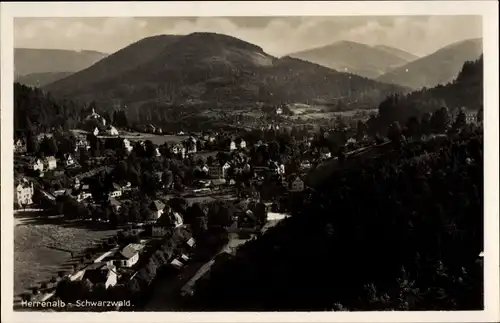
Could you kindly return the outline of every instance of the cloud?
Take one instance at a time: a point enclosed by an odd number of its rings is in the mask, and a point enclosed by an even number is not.
[[[198,31],[224,33],[261,46],[268,53],[279,56],[309,48],[321,46],[341,40],[356,41],[372,45],[379,44],[394,46],[421,55],[428,54],[448,44],[468,38],[481,37],[481,18],[470,16],[392,16],[380,17],[358,16],[340,16],[336,17],[211,17],[195,18],[168,17],[80,18],[15,18],[15,47],[78,49],[91,49],[111,53],[145,37],[160,34],[187,34]]]

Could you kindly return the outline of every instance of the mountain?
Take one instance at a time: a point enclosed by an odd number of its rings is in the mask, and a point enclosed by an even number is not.
[[[86,50],[82,51],[63,50],[55,49],[42,49],[14,48],[14,67],[16,78],[26,75],[36,73],[48,73],[71,72],[76,72],[84,69],[92,65],[103,58],[107,56],[107,54],[95,51],[90,51]]]
[[[409,62],[413,61],[419,58],[420,57],[400,49],[389,46],[383,45],[375,45],[374,48],[380,50],[385,51],[393,55],[397,56],[406,61]]]
[[[20,76],[15,80],[18,82],[25,85],[38,87],[43,86],[49,84],[73,74],[73,72],[47,72],[43,73],[33,73],[21,76]]]
[[[351,101],[365,107],[376,105],[386,96],[391,93],[405,91],[403,87],[385,84],[354,75],[338,72],[322,66],[294,58],[286,57],[278,59],[264,52],[260,47],[230,36],[212,33],[193,33],[185,36],[162,35],[143,39],[107,57],[91,67],[48,85],[43,88],[59,96],[86,101],[94,100],[99,103],[110,104],[119,100],[125,103],[129,103],[157,100],[177,103],[196,102],[240,103],[245,102],[265,102],[286,103],[290,102],[313,103],[319,101],[335,102],[350,95]]]
[[[402,124],[406,124],[411,117],[420,117],[427,113],[433,113],[443,107],[447,107],[451,111],[457,112],[457,108],[464,108],[469,111],[477,111],[482,109],[483,105],[483,57],[482,54],[478,60],[465,62],[455,80],[445,85],[439,85],[433,88],[426,88],[402,95],[391,95],[380,103],[378,116],[369,122],[373,127],[374,131],[381,133],[385,132],[390,124],[394,121],[398,121]]]
[[[396,84],[417,89],[425,87],[433,87],[439,84],[445,84],[453,80],[457,76],[465,61],[476,60],[482,53],[482,39],[469,39],[449,45],[431,54],[399,67],[377,78],[380,82]]]
[[[344,72],[344,71],[369,78],[375,78],[395,67],[403,65],[414,59],[414,56],[401,50],[383,46],[373,47],[359,43],[347,41],[340,41],[329,45],[311,49],[287,55],[292,57],[297,58],[318,64],[339,71]]]

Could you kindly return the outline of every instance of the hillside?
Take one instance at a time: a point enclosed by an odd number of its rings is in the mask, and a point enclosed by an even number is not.
[[[383,45],[375,45],[373,48],[391,53],[393,55],[397,56],[406,61],[409,62],[413,61],[419,58],[419,56],[413,54],[403,50],[389,46]]]
[[[423,115],[433,113],[443,107],[447,107],[450,112],[458,108],[464,108],[470,111],[483,109],[483,58],[482,54],[478,60],[465,62],[457,77],[454,81],[444,85],[439,85],[433,88],[420,90],[409,93],[405,95],[392,95],[381,102],[378,109],[379,113],[377,117],[372,117],[367,123],[371,125],[372,133],[386,133],[388,127],[393,121],[397,121],[403,125],[407,124],[408,120],[413,117],[417,117],[418,120],[425,119]]]
[[[476,60],[482,53],[482,39],[470,39],[449,45],[431,54],[399,67],[377,78],[381,82],[401,85],[415,89],[419,89],[425,87],[433,87],[439,84],[445,84],[456,78],[465,61],[469,61]]]
[[[340,41],[329,45],[321,47],[290,54],[288,56],[301,59],[327,67],[341,72],[345,71],[354,74],[369,78],[376,78],[391,69],[408,63],[414,56],[398,49],[387,47],[373,47],[359,43],[347,41]]]
[[[402,87],[384,84],[353,75],[342,73],[314,64],[287,57],[279,59],[264,52],[260,47],[230,36],[210,33],[194,33],[184,36],[171,36],[165,35],[144,39],[121,50],[101,61],[97,64],[45,87],[45,89],[59,96],[88,101],[93,100],[103,104],[110,104],[117,100],[127,103],[141,102],[151,100],[167,101],[181,104],[192,101],[205,102],[234,103],[263,101],[276,103],[293,102],[313,103],[317,100],[336,101],[349,95],[361,106],[375,105],[388,94],[406,90]]]
[[[84,69],[92,65],[108,55],[107,54],[94,51],[79,51],[52,49],[42,49],[14,48],[14,67],[16,78],[22,76],[35,73],[48,73],[71,72],[76,72]]]
[[[21,76],[20,76],[15,80],[22,84],[29,86],[41,87],[59,80],[64,78],[74,73],[72,72],[47,72],[43,73],[33,73]]]
[[[305,206],[254,241],[249,242],[239,248],[236,255],[217,266],[195,286],[194,297],[187,298],[181,311],[330,311],[477,310],[483,309],[483,269],[480,254],[483,250],[483,220],[481,216],[483,201],[483,135],[479,132],[465,134],[460,138],[446,138],[442,141],[415,142],[395,151],[386,151],[380,156],[357,161],[349,170],[340,170],[314,191],[295,195],[294,200],[304,200]],[[418,163],[414,162],[416,156],[423,156]]]

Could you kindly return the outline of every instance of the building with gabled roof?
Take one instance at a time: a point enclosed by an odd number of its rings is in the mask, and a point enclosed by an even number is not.
[[[82,278],[83,280],[87,279],[93,284],[104,284],[106,289],[115,285],[116,285],[118,279],[117,274],[116,268],[113,264],[101,263],[94,263],[86,267]]]
[[[165,207],[165,204],[159,200],[154,200],[150,205],[150,209],[154,212],[156,219],[158,219],[163,215]]]

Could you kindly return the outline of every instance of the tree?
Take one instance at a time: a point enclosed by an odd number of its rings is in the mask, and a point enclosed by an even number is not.
[[[398,146],[402,143],[403,139],[402,130],[400,125],[399,122],[395,121],[390,126],[388,130],[388,134],[387,136],[389,139],[390,140]]]
[[[466,115],[463,109],[460,109],[460,110],[453,124],[453,129],[456,130],[462,129],[466,124]]]
[[[414,116],[409,118],[406,126],[407,130],[407,133],[410,138],[418,138],[421,134],[421,125],[419,120],[418,117]]]
[[[447,129],[450,121],[450,118],[448,108],[444,107],[441,108],[435,112],[433,114],[430,121],[431,128],[432,130],[437,132],[442,133],[446,132]]]

